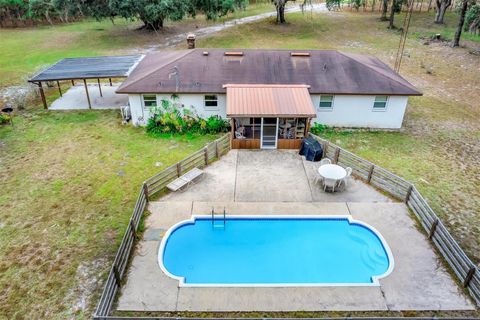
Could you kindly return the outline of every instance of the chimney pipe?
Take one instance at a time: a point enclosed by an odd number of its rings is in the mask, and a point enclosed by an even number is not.
[[[193,33],[189,33],[187,36],[187,45],[188,49],[194,49],[195,47],[195,38],[196,38],[194,34]]]

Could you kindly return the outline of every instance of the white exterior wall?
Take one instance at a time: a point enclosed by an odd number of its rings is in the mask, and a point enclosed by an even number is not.
[[[226,94],[216,94],[218,99],[218,107],[204,107],[204,98],[205,94],[177,94],[179,101],[183,106],[185,108],[195,112],[201,117],[205,119],[213,115],[218,115],[226,119]],[[134,125],[145,125],[150,117],[149,108],[144,108],[143,102],[143,98],[141,94],[129,94],[129,100],[132,117],[132,121]],[[162,100],[167,100],[171,99],[172,94],[157,94],[157,102],[159,106]]]
[[[320,95],[312,95],[312,102],[316,109],[317,118],[312,121],[331,126],[340,127],[363,128],[372,128],[395,129],[401,128],[408,100],[408,96],[389,96],[386,107],[384,111],[373,110],[375,96],[345,95],[338,95],[334,96],[333,106],[330,110],[319,109]]]
[[[397,129],[401,128],[408,100],[408,96],[389,96],[388,99],[386,109],[382,111],[373,110],[375,96],[347,95],[340,95],[334,96],[333,107],[328,110],[320,110],[319,105],[320,99],[320,95],[311,95],[312,101],[317,113],[317,118],[312,121],[330,126],[343,127],[347,127]],[[226,94],[217,94],[218,100],[218,108],[204,108],[204,94],[178,94],[180,103],[186,108],[196,111],[199,116],[206,118],[213,115],[218,115],[226,119]],[[129,100],[132,117],[132,121],[134,125],[145,125],[150,116],[148,108],[144,108],[142,95],[138,94],[129,94]],[[170,99],[172,94],[157,94],[157,102],[160,104],[161,99]]]

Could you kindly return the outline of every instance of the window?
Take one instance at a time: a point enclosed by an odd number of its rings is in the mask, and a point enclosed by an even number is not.
[[[157,99],[156,95],[143,95],[143,99],[144,107],[147,108],[156,107],[157,105]]]
[[[388,96],[376,96],[375,99],[373,107],[373,111],[385,111],[386,109],[387,104]]]
[[[321,95],[320,99],[319,108],[321,110],[331,110],[333,107],[333,102],[334,96],[332,95]]]
[[[204,106],[207,108],[217,108],[218,106],[218,99],[217,95],[205,95],[204,98]]]

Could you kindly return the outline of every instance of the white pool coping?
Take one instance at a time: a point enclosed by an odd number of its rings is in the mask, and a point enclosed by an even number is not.
[[[353,219],[352,215],[228,215],[227,219],[256,219],[260,220],[264,219],[295,220],[316,220],[320,219],[327,220],[346,220],[351,224],[356,224],[367,228],[377,236],[386,252],[389,262],[389,267],[383,274],[376,276],[372,276],[372,283],[237,283],[186,283],[184,277],[173,275],[167,270],[163,263],[163,256],[165,247],[169,237],[175,230],[185,225],[191,224],[195,224],[197,219],[211,219],[211,215],[192,215],[190,219],[181,221],[170,227],[164,235],[160,244],[158,255],[158,263],[162,272],[171,278],[179,281],[179,287],[346,287],[350,286],[355,287],[376,287],[380,286],[379,280],[388,276],[394,270],[394,260],[392,252],[385,239],[377,229],[370,225],[362,221]]]

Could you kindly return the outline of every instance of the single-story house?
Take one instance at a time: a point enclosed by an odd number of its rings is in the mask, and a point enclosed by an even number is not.
[[[330,126],[343,127],[395,129],[401,128],[409,96],[422,95],[416,88],[381,61],[374,57],[329,50],[252,50],[201,49],[197,49],[162,51],[147,54],[136,66],[116,92],[120,94],[128,94],[133,125],[145,125],[151,114],[151,108],[160,104],[162,99],[170,99],[172,95],[176,95],[180,104],[206,118],[213,115],[231,119],[233,130],[233,148],[298,148],[312,121]]]

